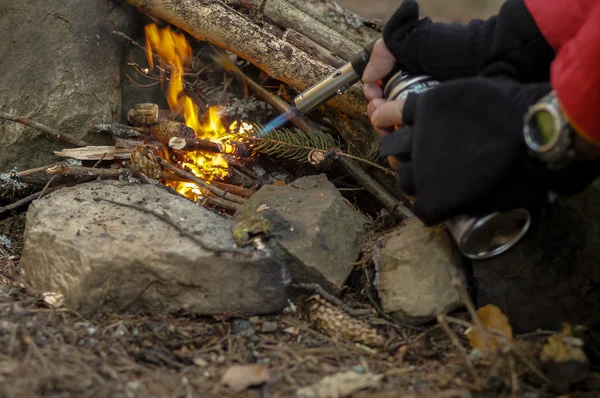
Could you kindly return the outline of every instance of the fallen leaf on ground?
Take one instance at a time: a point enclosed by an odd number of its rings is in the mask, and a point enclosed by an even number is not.
[[[64,297],[61,293],[49,292],[44,292],[42,295],[43,302],[50,307],[55,308],[59,308],[63,306],[64,304]]]
[[[363,389],[372,388],[376,389],[380,388],[383,375],[378,375],[370,373],[358,373],[354,371],[347,371],[349,372],[340,373],[330,376],[325,377],[313,385],[301,388],[296,391],[297,398],[343,398]]]
[[[222,384],[229,387],[237,392],[243,391],[252,386],[256,386],[264,383],[270,380],[270,375],[266,365],[254,364],[250,365],[234,365],[228,368],[221,380]]]
[[[493,305],[487,305],[477,310],[477,314],[485,330],[493,332],[485,335],[475,328],[468,329],[465,333],[472,348],[478,348],[485,355],[496,352],[501,342],[502,338],[494,334],[499,333],[511,341],[513,337],[512,328],[507,317],[502,312],[499,308]]]
[[[540,354],[540,359],[555,392],[560,394],[564,394],[568,392],[572,384],[579,383],[586,379],[589,373],[589,361],[583,349],[584,343],[581,339],[573,335],[572,330],[569,325],[565,325],[562,332],[550,336],[546,344],[543,348]]]

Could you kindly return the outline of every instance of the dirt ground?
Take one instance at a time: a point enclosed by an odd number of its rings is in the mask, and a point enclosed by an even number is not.
[[[218,317],[197,317],[186,313],[168,316],[144,313],[121,315],[100,313],[88,320],[67,307],[53,308],[23,284],[18,275],[18,263],[25,218],[22,213],[0,221],[0,233],[12,241],[12,249],[0,246],[0,387],[0,397],[286,397],[295,397],[298,389],[319,382],[323,377],[349,371],[374,374],[381,378],[380,385],[359,391],[349,397],[523,397],[538,398],[558,396],[551,386],[568,368],[559,368],[559,376],[547,377],[538,356],[549,335],[543,332],[516,337],[509,352],[484,358],[469,354],[461,319],[469,319],[464,313],[452,314],[458,318],[447,332],[438,324],[415,329],[394,325],[378,316],[373,308],[350,297],[345,298],[356,308],[371,309],[360,319],[386,336],[385,347],[371,348],[332,334],[310,322],[292,305],[285,313],[267,317],[238,318]],[[222,384],[221,379],[231,365],[263,364],[268,371],[270,380],[260,386],[237,392]],[[592,372],[576,385],[570,397],[597,397],[600,392],[600,368],[592,368]],[[592,351],[592,360],[600,361],[600,351]]]

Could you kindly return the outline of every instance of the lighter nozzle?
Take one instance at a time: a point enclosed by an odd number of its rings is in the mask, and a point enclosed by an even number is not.
[[[303,114],[308,113],[317,107],[323,104],[335,96],[341,94],[352,85],[360,81],[360,77],[355,71],[351,63],[349,62],[333,73],[326,78],[310,87],[293,99],[293,105]]]

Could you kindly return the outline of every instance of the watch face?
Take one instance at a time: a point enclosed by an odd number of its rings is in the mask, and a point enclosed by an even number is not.
[[[538,110],[529,121],[530,138],[536,146],[543,147],[553,143],[556,139],[557,135],[557,127],[555,124],[555,120],[552,114],[544,110]]]

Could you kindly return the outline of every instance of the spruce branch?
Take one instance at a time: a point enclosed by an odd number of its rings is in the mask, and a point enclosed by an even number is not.
[[[330,134],[315,129],[310,135],[298,129],[288,129],[282,128],[271,132],[264,137],[249,136],[245,138],[252,143],[252,150],[256,153],[294,160],[300,162],[308,162],[308,156],[310,152],[316,151],[324,154],[333,149],[338,157],[345,157],[360,162],[379,169],[389,174],[396,175],[393,171],[377,164],[372,161],[365,158],[348,154],[339,149],[340,145]]]

